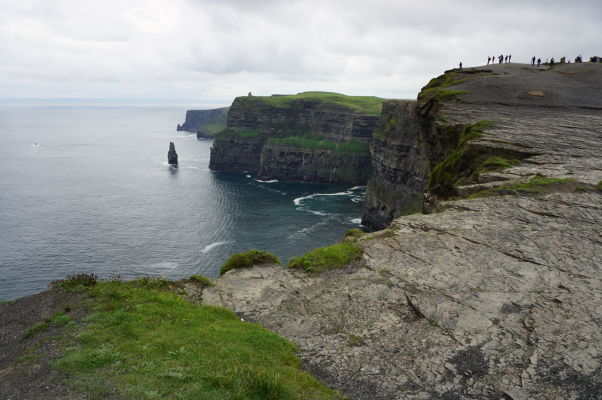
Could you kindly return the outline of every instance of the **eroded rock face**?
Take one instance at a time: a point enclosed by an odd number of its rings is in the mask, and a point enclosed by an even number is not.
[[[206,302],[225,306],[237,312],[246,320],[260,323],[299,345],[301,357],[309,370],[353,399],[422,399],[426,398],[525,399],[600,399],[602,392],[600,315],[602,310],[602,241],[602,192],[557,194],[533,198],[500,197],[448,203],[449,210],[439,214],[410,216],[397,219],[388,231],[374,233],[360,239],[365,265],[312,276],[278,266],[265,266],[229,272],[219,279],[215,288],[205,290],[203,297]]]
[[[177,166],[178,164],[178,157],[177,153],[175,149],[175,146],[173,142],[170,142],[170,144],[167,156],[168,156],[168,164],[170,165]]]
[[[457,95],[436,97],[424,90],[414,106],[404,102],[385,104],[380,124],[372,150],[373,175],[368,185],[362,223],[374,229],[382,229],[395,218],[409,211],[415,211],[424,191],[429,190],[429,180],[436,166],[457,149],[457,133],[469,125],[485,121],[490,122],[479,139],[471,140],[458,158],[457,164],[464,175],[452,186],[436,193],[445,196],[465,196],[494,186],[527,181],[536,174],[559,178],[576,177],[583,183],[594,184],[602,179],[602,141],[599,136],[602,123],[602,96],[597,95],[602,89],[602,64],[583,63],[556,66],[553,70],[540,69],[520,64],[498,64],[482,69],[464,69],[464,73],[456,72],[450,78],[452,85],[441,87],[439,93],[459,91]],[[514,167],[498,171],[474,173],[490,156],[523,161]],[[458,171],[443,171],[453,175]]]
[[[344,183],[365,184],[370,174],[370,154],[368,148],[372,135],[378,124],[378,116],[363,114],[352,109],[327,102],[304,98],[293,100],[285,106],[272,104],[268,98],[258,97],[238,97],[233,103],[228,115],[227,132],[216,137],[211,153],[210,168],[214,170],[243,171],[257,173],[260,179],[274,179],[294,181],[307,181],[323,183]],[[306,146],[294,143],[275,143],[270,139],[279,139],[288,137],[301,137],[313,140],[324,140],[330,145],[353,142],[366,148],[354,152],[338,151],[322,146]]]
[[[273,265],[230,271],[202,294],[203,301],[232,308],[247,320],[261,323],[297,344],[307,369],[353,399],[602,399],[602,193],[598,183],[602,180],[602,97],[592,94],[602,92],[602,65],[559,66],[549,72],[511,64],[494,65],[488,73],[464,69],[468,79],[450,87],[470,92],[455,99],[420,98],[417,103],[397,102],[386,104],[372,151],[374,174],[368,187],[367,207],[376,226],[392,223],[387,229],[362,236],[358,241],[364,252],[363,264],[313,275]],[[470,200],[441,201],[429,196],[428,207],[434,214],[399,217],[399,204],[421,196],[421,186],[428,185],[433,169],[454,152],[457,157],[448,176],[454,195],[465,195],[498,185],[528,181],[536,175],[574,179],[572,185],[583,185],[578,192],[489,197]],[[483,132],[459,146],[453,135],[481,120],[494,121]],[[480,169],[481,161],[494,156],[513,159],[512,167],[494,171]]]

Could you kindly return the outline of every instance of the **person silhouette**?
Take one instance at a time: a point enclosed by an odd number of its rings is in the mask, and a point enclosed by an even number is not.
[[[536,59],[536,58],[534,55],[531,60],[532,62],[532,66],[534,66]]]
[[[462,66],[462,62],[460,62],[459,65],[459,71],[462,72],[463,71]]]
[[[508,57],[508,61],[510,64],[511,60],[512,54],[511,56],[511,53]]]
[[[489,64],[491,60],[491,59],[492,58],[488,57],[487,65],[489,65]]]
[[[503,63],[504,57],[504,55],[500,55],[499,58],[499,62],[500,64]]]
[[[537,66],[540,67],[541,61],[541,60],[539,57],[537,60]]]

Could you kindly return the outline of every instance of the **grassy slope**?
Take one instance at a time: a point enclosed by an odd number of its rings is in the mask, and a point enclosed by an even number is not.
[[[69,383],[92,394],[93,398],[114,397],[132,399],[332,399],[341,397],[327,388],[301,369],[294,345],[260,326],[240,321],[235,314],[222,308],[195,305],[166,290],[171,283],[167,281],[145,279],[131,282],[104,282],[86,289],[88,306],[94,310],[80,333],[76,335],[67,351],[55,364],[70,376]]]
[[[332,104],[351,109],[360,113],[372,115],[378,115],[381,111],[382,103],[384,99],[372,96],[349,96],[341,94],[329,92],[304,92],[295,95],[275,96],[257,96],[239,98],[242,100],[249,99],[253,101],[259,100],[271,106],[283,108],[293,107],[296,100],[312,100]]]
[[[283,138],[273,138],[268,140],[268,143],[283,146],[289,146],[301,148],[329,150],[338,153],[369,153],[369,145],[358,141],[352,140],[338,143],[327,140],[323,138],[311,138],[295,136],[291,136]]]

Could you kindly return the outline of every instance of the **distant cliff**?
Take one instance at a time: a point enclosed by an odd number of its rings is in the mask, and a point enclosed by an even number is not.
[[[198,138],[211,137],[225,128],[229,107],[224,107],[222,108],[203,110],[187,110],[186,115],[185,122],[181,125],[178,124],[177,129],[179,131],[185,131],[196,132]]]
[[[378,125],[378,118],[383,100],[375,97],[358,97],[322,92],[307,92],[296,95],[261,97],[248,96],[235,98],[229,112],[226,129],[216,136],[211,153],[210,168],[214,170],[247,171],[255,173],[262,179],[298,180],[325,183],[342,183],[365,184],[370,174],[370,161],[369,144]]]

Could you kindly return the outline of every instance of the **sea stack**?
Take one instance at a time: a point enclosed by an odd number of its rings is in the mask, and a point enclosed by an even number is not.
[[[175,151],[175,146],[173,142],[170,142],[170,144],[168,154],[168,164],[175,166],[178,166],[178,156],[176,150]]]

